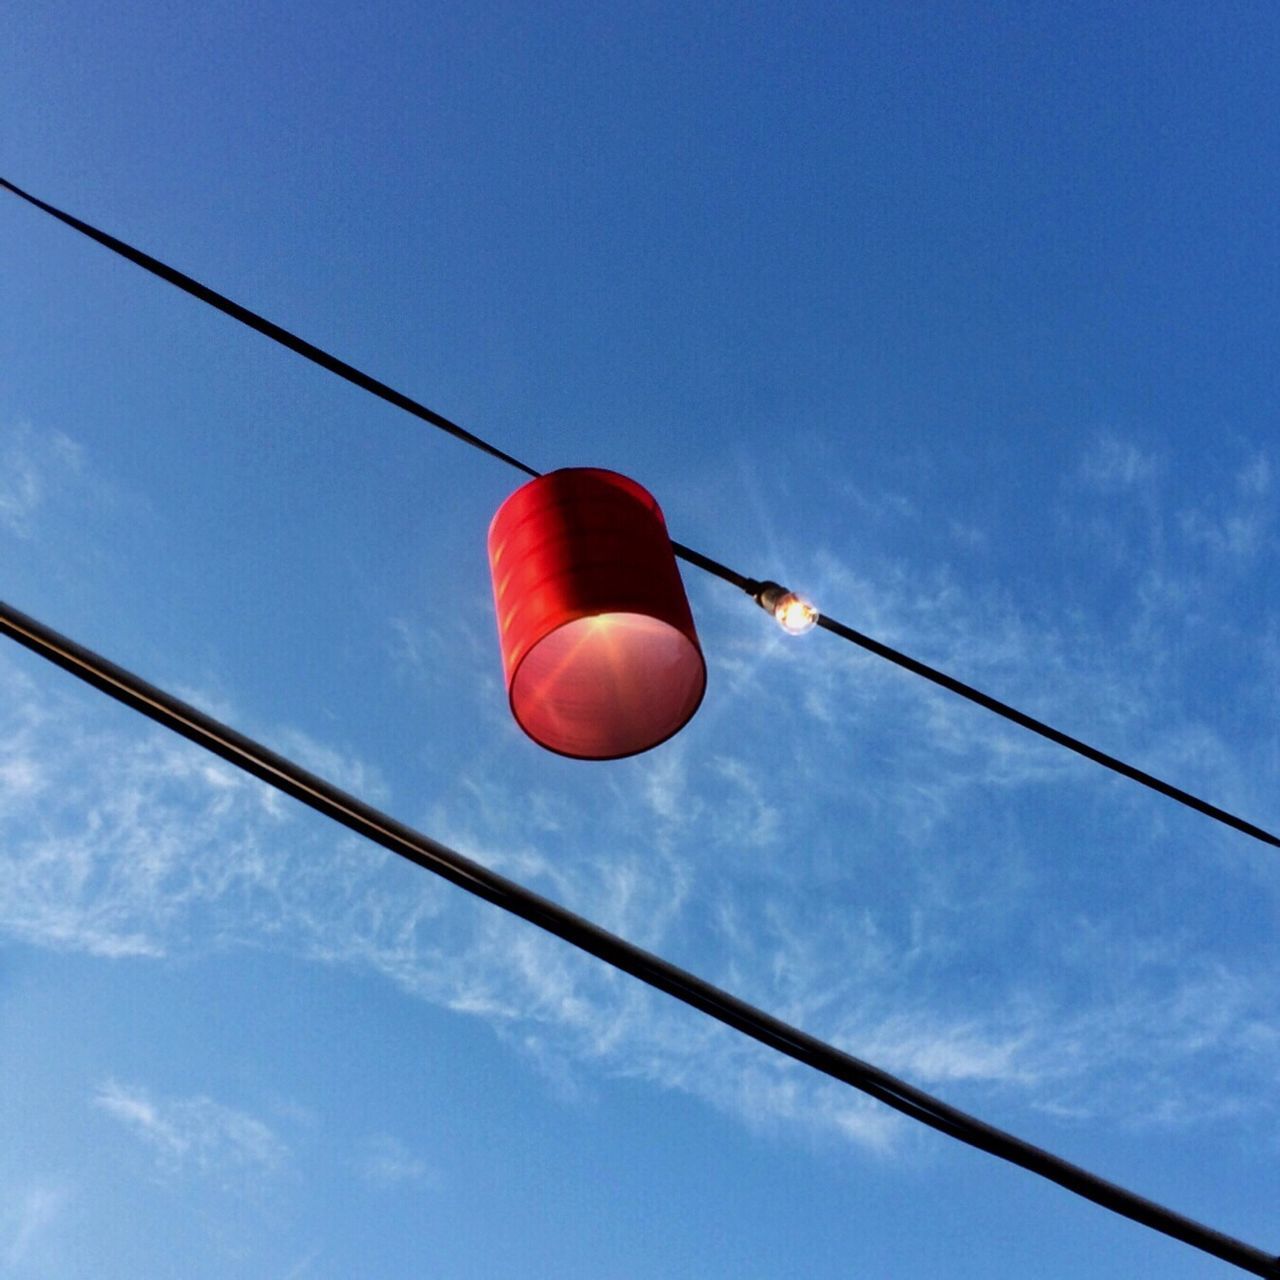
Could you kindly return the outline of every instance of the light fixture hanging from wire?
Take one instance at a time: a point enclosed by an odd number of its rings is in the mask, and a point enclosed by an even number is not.
[[[541,746],[574,758],[604,760],[637,754],[664,742],[686,724],[702,701],[706,682],[706,667],[662,512],[656,500],[638,483],[610,470],[570,467],[549,473],[522,486],[503,503],[490,526],[488,545],[500,641],[512,713],[520,727]]]
[[[533,477],[539,474],[533,467],[392,387],[137,248],[0,178],[0,189],[10,193],[196,299],[376,397]],[[1280,848],[1280,836],[1087,743],[827,615],[819,615],[814,611],[814,623],[844,640],[1087,759],[1271,847]],[[685,544],[671,543],[677,557],[736,586],[759,601],[764,589],[777,584],[759,582]]]

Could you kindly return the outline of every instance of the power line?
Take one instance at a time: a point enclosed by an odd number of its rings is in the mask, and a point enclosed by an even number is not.
[[[817,625],[878,656],[883,658],[1020,726],[1213,819],[1274,847],[1280,847],[1280,839],[1264,829],[1044,723],[944,673],[898,651],[825,615],[819,615]]]
[[[0,178],[0,187],[172,285],[362,389],[534,478],[542,473],[494,445],[384,383],[146,253]],[[824,614],[817,621],[822,628],[1015,724],[1227,826],[1278,849],[1280,838],[1263,828],[1063,732],[943,672],[894,649]],[[767,583],[753,579],[673,539],[673,550],[683,560],[757,597]]]
[[[1280,1259],[1136,1194],[964,1112],[882,1070],[794,1027],[489,869],[343,791],[321,777],[0,601],[0,632],[98,690],[373,842],[782,1054],[874,1098],[897,1111],[948,1136],[1039,1175],[1096,1204],[1258,1276],[1280,1279]]]
[[[541,474],[525,463],[388,385],[146,253],[52,205],[0,178],[0,186],[32,205],[170,284],[380,399],[533,477]]]

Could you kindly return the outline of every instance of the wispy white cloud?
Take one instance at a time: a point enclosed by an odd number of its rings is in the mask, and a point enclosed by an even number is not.
[[[1117,492],[1130,489],[1152,479],[1157,471],[1155,455],[1143,450],[1135,443],[1111,432],[1099,433],[1081,457],[1078,466],[1078,475],[1084,483],[1103,492]]]
[[[285,728],[277,735],[280,750],[345,791],[360,796],[374,804],[384,804],[390,795],[389,787],[379,771],[367,762],[328,743],[324,743],[296,728]]]
[[[157,1098],[144,1088],[108,1081],[99,1086],[93,1098],[94,1105],[120,1123],[152,1152],[157,1168],[166,1175],[184,1173],[215,1177],[224,1185],[233,1186],[280,1171],[289,1159],[288,1147],[272,1128],[255,1116],[202,1095],[186,1098]]]
[[[914,1016],[899,1012],[886,1016],[859,1038],[859,1053],[907,1078],[932,1082],[937,1085],[960,1080],[1026,1084],[1034,1083],[1041,1074],[1032,1063],[1025,1039],[1017,1034],[1001,1034],[997,1028],[983,1025],[979,1020],[942,1022],[928,1010]]]
[[[1276,550],[1272,460],[1269,451],[1236,446],[1241,458],[1233,470],[1225,458],[1213,470],[1198,472],[1192,485],[1163,458],[1111,433],[1100,438],[1084,455],[1078,475],[1090,500],[1069,507],[1072,531],[1086,533],[1094,553],[1110,551],[1109,569],[1127,571],[1137,584],[1140,603],[1173,616],[1175,610],[1184,617],[1223,592],[1223,570],[1235,573],[1257,568],[1260,557]],[[1142,638],[1149,643],[1153,632],[1146,628]]]
[[[387,1189],[405,1186],[433,1186],[438,1184],[439,1176],[422,1157],[415,1154],[398,1138],[385,1134],[374,1134],[363,1142],[356,1161],[356,1169],[361,1179],[377,1189]]]
[[[0,525],[10,533],[25,538],[31,536],[39,513],[52,492],[79,473],[82,465],[82,452],[79,446],[64,434],[55,430],[39,432],[28,423],[0,425]]]
[[[0,762],[0,798],[25,799],[39,792],[45,783],[43,773],[37,761],[28,756],[20,754],[10,745],[5,757]]]
[[[1250,456],[1236,473],[1236,485],[1241,494],[1250,497],[1264,497],[1271,492],[1273,480],[1273,466],[1269,454],[1259,451]]]
[[[1164,864],[1138,811],[1070,758],[850,648],[743,627],[726,606],[703,630],[716,684],[704,718],[655,755],[593,775],[592,787],[558,789],[553,776],[458,762],[448,804],[426,804],[424,826],[462,851],[922,1085],[977,1101],[992,1094],[1066,1114],[1192,1122],[1200,1095],[1191,1076],[1166,1064],[1192,1057],[1248,1115],[1272,1105],[1280,1046],[1265,1030],[1280,1010],[1265,978],[1238,957],[1176,969],[1140,957],[1163,936],[1156,925],[1110,935],[1107,956],[1125,959],[1127,1000],[1093,989],[1094,963],[1048,925],[1074,911],[1082,933],[1121,909],[1089,897],[1110,882],[1106,858],[1134,868],[1133,883]],[[0,929],[37,944],[118,956],[251,944],[377,973],[414,997],[484,1020],[566,1093],[614,1074],[689,1093],[754,1124],[837,1134],[884,1151],[901,1130],[882,1110],[736,1038],[625,979],[305,815],[201,753],[44,687],[0,657]],[[1039,714],[1184,775],[1200,770],[1226,795],[1244,779],[1243,744],[1161,704],[1161,656],[1097,638],[1092,621],[1012,602],[996,588],[977,589],[940,567],[926,574],[886,556],[850,566],[834,553],[813,553],[808,567],[836,613]],[[166,1158],[200,1164],[190,1127],[215,1115],[118,1087],[99,1104]],[[391,783],[344,747],[286,730],[275,739],[338,782],[395,806]],[[1160,462],[1114,440],[1081,469],[1098,487],[1153,488]],[[1082,846],[1047,854],[1056,826],[1036,817],[1050,790],[1077,811],[1060,819]],[[1268,490],[1269,469],[1250,462],[1232,482],[1235,502]],[[1103,842],[1084,819],[1104,803],[1122,849]],[[1213,931],[1207,914],[1187,925],[1201,950]],[[427,643],[403,625],[406,662]],[[992,954],[1020,956],[1016,972],[995,972]],[[1081,861],[1097,873],[1084,889],[1071,878]],[[735,740],[712,732],[732,711]]]
[[[0,1257],[10,1269],[28,1261],[43,1237],[47,1235],[57,1221],[69,1199],[69,1190],[66,1186],[43,1182],[37,1182],[9,1195],[8,1202],[0,1212]]]
[[[723,808],[717,816],[715,824],[725,842],[749,848],[769,845],[777,841],[781,829],[782,815],[776,804],[770,801],[768,788],[759,771],[740,758],[726,755],[712,757],[711,768],[728,784],[733,794],[731,802]]]
[[[1273,505],[1270,501],[1270,465],[1265,455],[1257,455],[1238,473],[1235,494],[1214,503],[1195,506],[1180,512],[1179,523],[1182,535],[1194,547],[1201,548],[1216,561],[1241,566],[1251,563],[1270,542],[1274,525]]]
[[[46,700],[39,715],[19,697],[10,719],[28,725],[25,758],[39,762],[60,802],[51,812],[22,799],[2,855],[0,922],[28,940],[107,954],[158,954],[204,945],[249,942],[378,972],[415,996],[488,1021],[544,1070],[632,1075],[703,1098],[756,1124],[810,1127],[883,1147],[898,1129],[880,1112],[743,1043],[521,924],[460,901],[451,892],[348,837],[336,837],[287,808],[283,817],[265,812],[256,787],[157,733],[77,725],[84,708]],[[984,901],[997,915],[1020,893],[1007,865],[930,857],[900,867],[913,889],[909,928],[893,926],[877,912],[828,911],[805,878],[816,854],[790,842],[779,853],[785,867],[802,854],[805,872],[793,889],[773,879],[773,855],[751,861],[773,887],[763,899],[721,872],[718,887],[699,877],[696,851],[664,852],[614,824],[597,830],[585,856],[558,838],[554,860],[530,842],[505,844],[528,808],[518,787],[486,779],[467,830],[435,829],[466,852],[546,891],[642,942],[680,954],[693,938],[722,937],[710,975],[757,1001],[927,1086],[1000,1087],[1066,1107],[1147,1037],[1124,1007],[1088,1026],[1050,997],[1027,1002],[1018,1016],[968,1000],[952,1014],[909,993],[946,977],[956,943],[944,921],[961,903]],[[98,1102],[165,1159],[199,1167],[221,1148],[270,1165],[278,1138],[232,1119],[209,1100],[157,1101],[144,1091],[109,1086]],[[757,812],[785,812],[796,784],[792,777],[749,768],[734,756],[673,757],[677,764],[644,764],[656,788],[653,815],[676,820],[685,774],[700,796],[722,794],[758,827]],[[1256,1026],[1267,1008],[1257,988],[1242,982],[1235,1007]],[[701,824],[721,851],[744,835]],[[1126,1092],[1113,1082],[1088,1105],[1105,1109]],[[1078,1022],[1067,1053],[1054,1046],[1073,1015]],[[1229,1044],[1228,1027],[1207,1025],[1201,1034]],[[1277,1048],[1262,1041],[1254,1054],[1259,1070]],[[713,912],[702,922],[688,909],[700,901]],[[1178,1094],[1162,1081],[1162,1093],[1176,1109]],[[1152,979],[1150,992],[1174,989]]]
[[[284,1274],[281,1280],[303,1280],[304,1277],[315,1274],[314,1267],[321,1257],[320,1249],[314,1249],[294,1262]]]
[[[686,821],[692,817],[700,806],[700,800],[689,794],[686,752],[680,743],[673,743],[671,749],[649,757],[643,764],[643,792],[645,800],[655,816],[663,823]]]

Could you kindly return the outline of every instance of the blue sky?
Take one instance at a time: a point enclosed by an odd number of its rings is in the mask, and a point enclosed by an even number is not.
[[[751,574],[807,589],[830,613],[1274,830],[1278,813],[1277,274],[1280,138],[1273,103],[1280,20],[1270,5],[446,6],[73,5],[32,1],[0,16],[0,172],[319,342],[539,467],[609,465],[653,490],[676,537]],[[381,406],[9,199],[0,210],[0,596],[512,877],[962,1107],[1219,1228],[1277,1250],[1280,866],[1270,851],[1000,724],[820,632],[792,641],[723,583],[685,574],[710,672],[704,707],[677,739],[635,760],[588,766],[538,751],[507,714],[487,576],[485,530],[519,475]],[[16,1277],[641,1277],[1216,1277],[1230,1270],[828,1085],[311,816],[14,649],[3,650],[0,678],[0,1274]]]

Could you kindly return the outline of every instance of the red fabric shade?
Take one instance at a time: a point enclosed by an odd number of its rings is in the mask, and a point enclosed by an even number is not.
[[[617,473],[593,468],[572,468],[549,473],[523,486],[506,500],[491,523],[488,544],[501,647],[512,713],[526,733],[546,748],[571,757],[602,760],[632,755],[657,745],[677,732],[695,712],[705,691],[706,669],[661,510],[652,496],[639,484]]]

